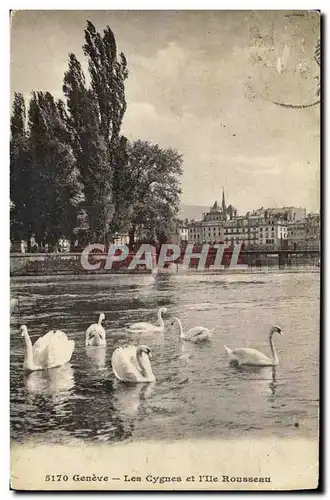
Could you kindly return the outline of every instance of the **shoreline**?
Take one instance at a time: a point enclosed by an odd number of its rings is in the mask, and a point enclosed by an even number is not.
[[[140,271],[124,270],[120,271],[112,270],[101,272],[87,272],[73,273],[69,271],[40,274],[10,274],[10,280],[17,281],[22,279],[53,278],[60,280],[69,277],[76,279],[102,279],[108,276],[139,276],[164,277],[195,276],[195,277],[204,275],[211,276],[249,275],[260,275],[283,274],[320,274],[320,268],[310,268],[301,266],[300,268],[291,269],[265,268],[261,269],[255,268],[245,270],[241,269],[213,270],[204,270],[196,271],[195,269],[176,272],[167,272],[163,270],[160,272],[154,272],[150,270]]]
[[[108,269],[101,268],[92,270],[84,269],[81,262],[81,254],[73,253],[41,254],[36,253],[34,254],[10,254],[10,278],[27,277],[56,276],[84,276],[82,277],[90,276],[97,277],[111,275],[141,275],[164,276],[186,276],[209,275],[256,274],[293,273],[309,272],[320,273],[320,267],[302,258],[290,264],[280,265],[278,261],[265,260],[258,265],[238,265],[234,267],[229,266],[218,268],[211,266],[200,269],[196,267],[187,267],[186,265],[178,263],[172,263],[167,268],[154,266],[152,269],[143,264],[132,269],[125,267],[115,267]]]

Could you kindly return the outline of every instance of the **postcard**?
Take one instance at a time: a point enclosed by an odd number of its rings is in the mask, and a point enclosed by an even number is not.
[[[320,156],[321,44],[319,11],[229,11],[20,10],[11,12],[10,233],[10,395],[11,489],[27,491],[86,490],[223,491],[314,490],[319,486],[320,249]]]

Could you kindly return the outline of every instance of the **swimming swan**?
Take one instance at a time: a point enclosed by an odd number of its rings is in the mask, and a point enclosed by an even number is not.
[[[105,317],[104,313],[101,313],[98,320],[98,323],[97,323],[90,325],[86,331],[85,338],[85,346],[105,346],[106,344],[106,334],[104,329],[101,324]]]
[[[173,326],[176,320],[177,324],[178,323],[180,330],[180,338],[184,340],[190,341],[196,343],[210,339],[213,333],[214,329],[209,329],[205,327],[199,326],[193,328],[188,331],[189,332],[184,333],[181,320],[179,318],[175,317],[170,325]]]
[[[164,322],[161,315],[167,312],[167,310],[165,307],[161,307],[158,311],[157,316],[159,324],[160,325],[154,325],[150,323],[145,322],[135,323],[129,326],[126,330],[131,333],[162,332],[164,332],[164,328],[165,328]]]
[[[21,334],[25,341],[25,355],[23,367],[26,370],[32,371],[48,369],[58,367],[63,365],[70,361],[75,345],[74,341],[68,339],[66,334],[60,330],[54,331],[50,331],[46,334],[38,339],[33,346],[26,326],[22,325],[20,329],[21,330]]]
[[[123,382],[137,383],[142,382],[155,382],[155,377],[152,371],[150,362],[151,354],[150,349],[146,345],[136,346],[129,345],[131,346],[118,347],[113,353],[111,362],[113,372],[117,379]]]
[[[230,349],[226,346],[224,346],[231,359],[231,362],[241,365],[264,366],[277,366],[279,363],[279,361],[274,342],[273,337],[274,333],[278,333],[281,335],[283,335],[281,328],[277,326],[273,326],[269,333],[269,337],[270,347],[272,354],[272,359],[268,357],[259,351],[255,349],[251,348],[240,348],[233,350]]]

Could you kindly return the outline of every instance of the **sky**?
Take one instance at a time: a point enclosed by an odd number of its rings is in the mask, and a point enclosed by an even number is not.
[[[128,62],[129,75],[126,85],[127,109],[121,131],[131,140],[148,140],[164,148],[174,147],[183,155],[182,204],[211,206],[216,199],[220,202],[224,186],[227,202],[237,207],[239,214],[260,207],[301,206],[310,211],[319,211],[320,155],[320,105],[304,109],[283,108],[273,103],[307,104],[315,101],[318,67],[313,58],[316,41],[319,37],[319,15],[311,12],[267,11],[16,11],[12,17],[11,34],[11,90],[23,93],[27,98],[33,90],[47,90],[57,97],[62,97],[62,82],[67,66],[69,52],[74,52],[87,72],[87,67],[82,51],[86,19],[91,20],[100,32],[108,25],[115,34],[118,50],[124,52]]]

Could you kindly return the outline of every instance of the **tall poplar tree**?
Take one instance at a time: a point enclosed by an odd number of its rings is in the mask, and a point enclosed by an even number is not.
[[[74,54],[69,54],[69,67],[64,77],[63,90],[67,100],[68,116],[69,127],[72,133],[72,142],[84,192],[84,208],[88,218],[90,237],[91,241],[99,241],[107,237],[112,230],[111,225],[115,210],[113,195],[113,187],[114,171],[120,164],[125,153],[123,149],[125,142],[121,139],[120,132],[122,121],[126,108],[124,82],[128,75],[126,60],[123,54],[117,55],[116,41],[112,31],[108,26],[104,31],[103,36],[95,30],[94,25],[88,20],[85,32],[85,43],[83,47],[84,53],[87,57],[90,79],[90,84],[88,88],[80,63]]]
[[[71,239],[73,230],[75,228],[79,199],[79,186],[76,173],[76,162],[69,144],[69,136],[64,119],[64,107],[62,101],[56,101],[49,92],[33,92],[29,107],[28,120],[29,153],[31,158],[30,171],[29,202],[29,224],[39,241],[55,243],[58,238],[62,235]]]
[[[30,181],[30,162],[28,146],[28,140],[26,128],[26,109],[23,95],[15,92],[14,96],[11,120],[10,155],[10,189],[11,209],[10,213],[11,225],[11,239],[22,239],[26,230],[26,219],[28,202],[29,196],[28,196]]]

